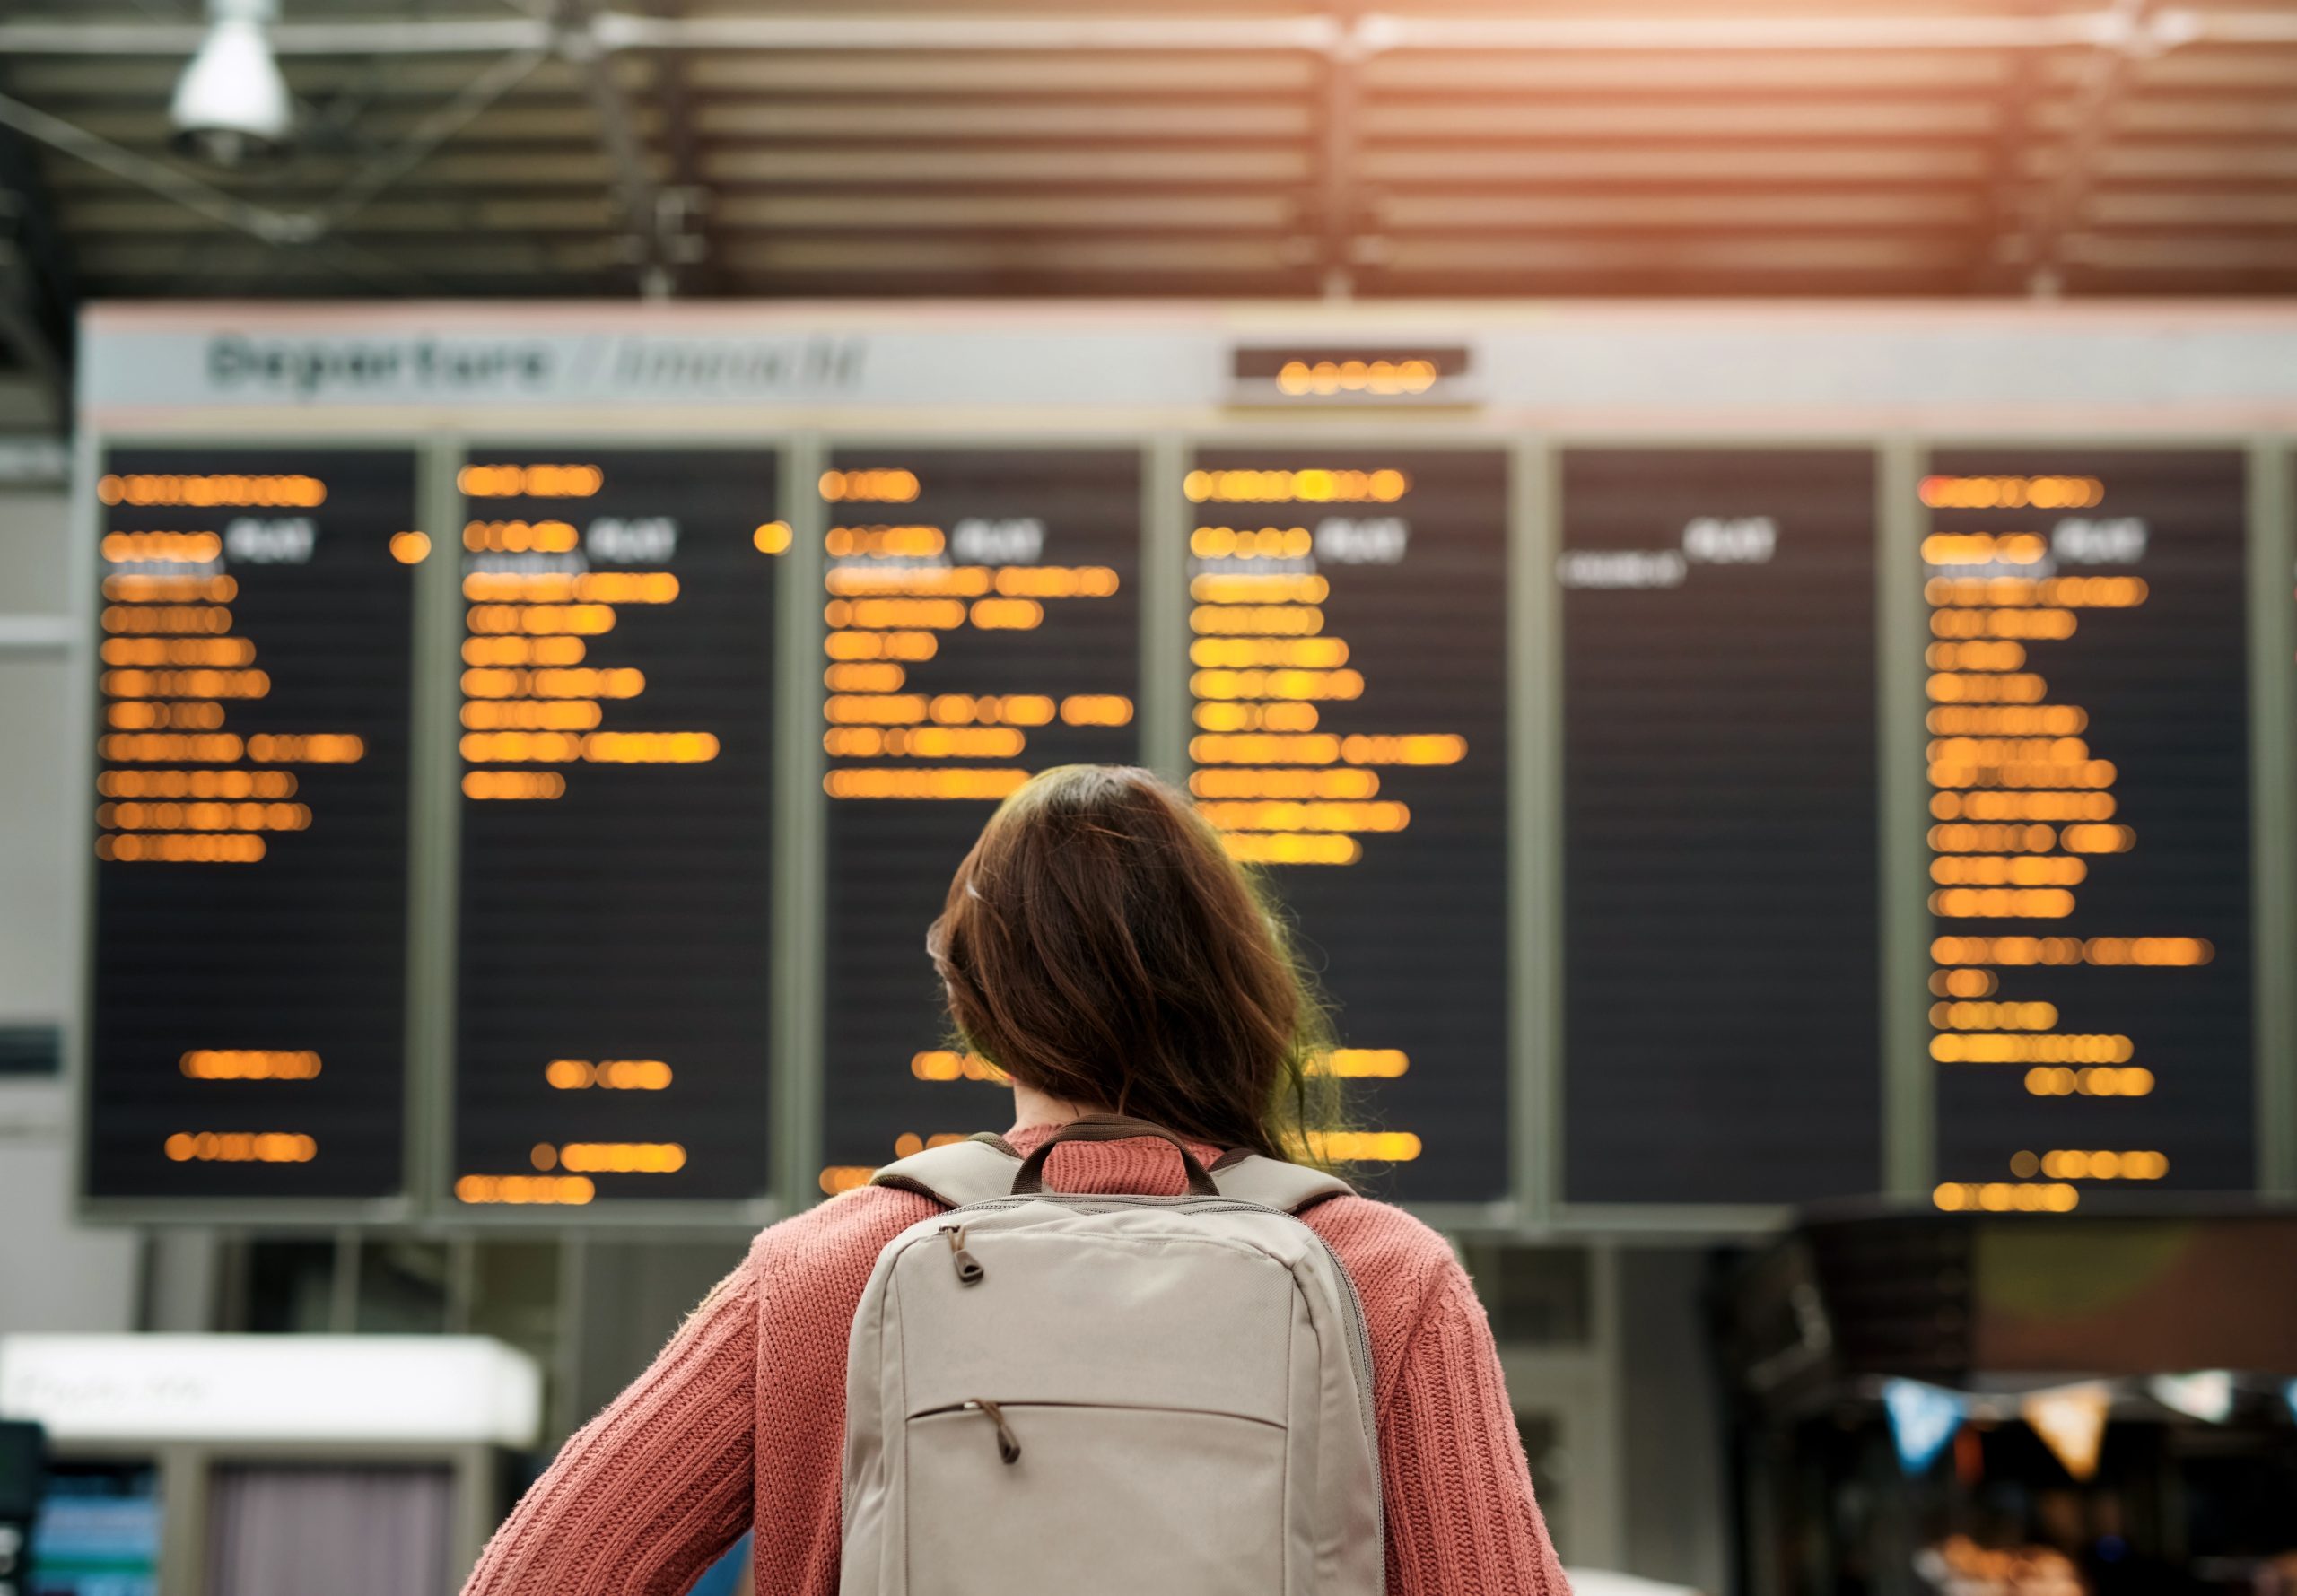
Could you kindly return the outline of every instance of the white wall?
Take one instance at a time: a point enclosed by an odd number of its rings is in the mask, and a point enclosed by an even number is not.
[[[72,1016],[70,933],[80,805],[86,800],[70,737],[74,712],[71,661],[57,645],[22,641],[15,620],[57,619],[67,614],[70,560],[66,494],[57,481],[0,480],[0,1025],[69,1024]],[[0,1077],[0,1333],[35,1330],[119,1330],[134,1328],[141,1247],[133,1232],[78,1226],[72,1218],[71,1120],[66,1085],[59,1079]]]

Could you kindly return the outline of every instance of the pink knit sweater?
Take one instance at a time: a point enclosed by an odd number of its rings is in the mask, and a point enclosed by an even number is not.
[[[845,1194],[762,1232],[742,1264],[705,1298],[649,1369],[570,1441],[494,1536],[465,1589],[465,1596],[677,1596],[746,1530],[751,1531],[760,1596],[827,1596],[837,1588],[841,1537],[840,1493],[847,1338],[868,1275],[886,1243],[935,1209],[926,1198],[885,1187]],[[1390,1596],[1568,1596],[1537,1506],[1487,1321],[1467,1277],[1441,1237],[1396,1208],[1346,1196],[1312,1207],[1303,1218],[1332,1246],[1362,1296],[1372,1342]],[[1061,1143],[1048,1158],[1047,1184],[1060,1190],[1175,1194],[1185,1190],[1178,1158],[1160,1142]],[[1042,1126],[1007,1134],[1024,1154],[1050,1134]]]

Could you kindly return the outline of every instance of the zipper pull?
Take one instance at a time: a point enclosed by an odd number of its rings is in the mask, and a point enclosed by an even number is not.
[[[939,1231],[948,1238],[957,1278],[961,1286],[972,1286],[985,1278],[985,1269],[965,1247],[965,1225],[943,1225]]]
[[[999,1404],[985,1399],[972,1399],[964,1405],[979,1411],[990,1417],[996,1429],[1000,1454],[1002,1461],[1009,1466],[1017,1462],[1021,1455],[1020,1444],[1007,1421]]]

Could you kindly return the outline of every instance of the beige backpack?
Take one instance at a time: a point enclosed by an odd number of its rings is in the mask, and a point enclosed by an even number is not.
[[[1297,1211],[1349,1188],[1332,1175],[1249,1155],[1229,1155],[1209,1172],[1183,1147],[1190,1189],[1184,1197],[1055,1194],[1042,1187],[1045,1156],[1061,1141],[1175,1136],[1140,1121],[1099,1115],[1068,1125],[1024,1160],[994,1136],[930,1149],[886,1167],[875,1182],[924,1193],[950,1210],[908,1228],[882,1252],[861,1297],[849,1347],[841,1596],[1378,1596],[1384,1563],[1369,1349],[1360,1304],[1340,1262]]]

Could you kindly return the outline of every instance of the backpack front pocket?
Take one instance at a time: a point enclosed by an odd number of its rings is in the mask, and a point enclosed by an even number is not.
[[[997,1401],[992,1398],[917,1414],[906,1425],[907,1589],[915,1596],[1077,1596],[1078,1592],[1154,1592],[1198,1596],[1268,1596],[1285,1588],[1287,1430],[1262,1419],[1185,1409]]]

